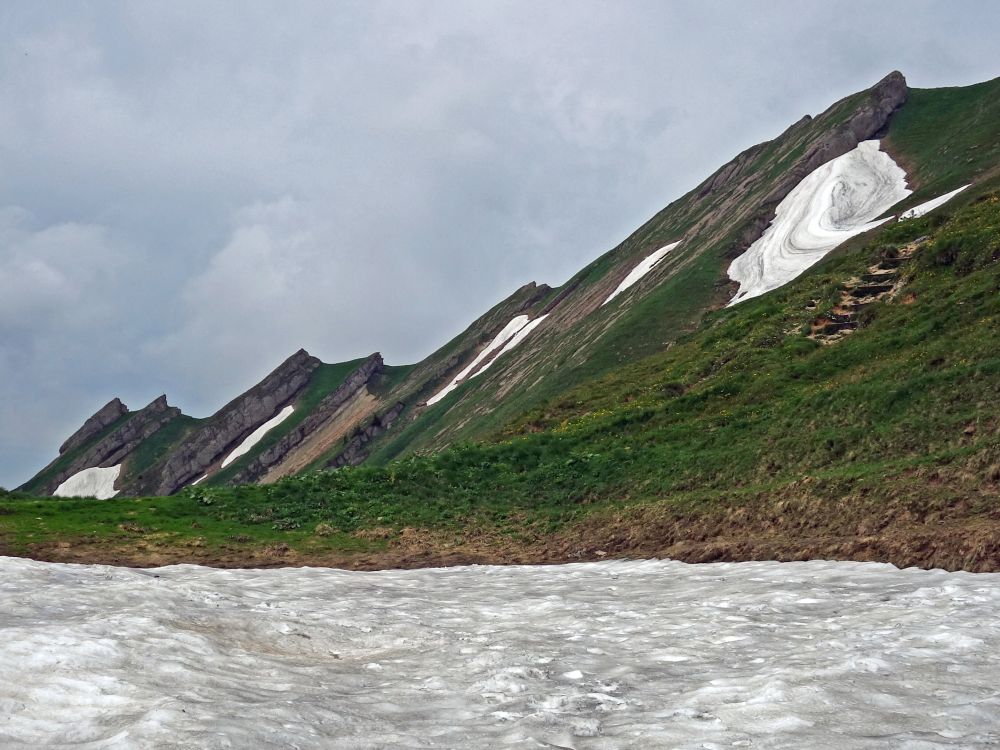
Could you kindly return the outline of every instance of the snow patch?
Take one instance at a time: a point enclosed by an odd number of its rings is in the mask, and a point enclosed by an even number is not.
[[[521,315],[513,319],[494,339],[487,348],[483,351],[444,388],[427,401],[428,406],[435,404],[459,386],[467,377],[474,378],[486,371],[502,356],[517,347],[548,315],[543,315],[529,322],[527,315]],[[501,345],[502,347],[493,358],[486,361],[478,371],[471,372]]]
[[[636,283],[661,261],[668,253],[679,245],[680,241],[666,245],[645,258],[632,270],[612,293],[607,298],[602,304],[602,306],[607,304],[617,296]]]
[[[956,748],[993,747],[1000,733],[1000,575],[896,568],[885,564],[822,561],[687,564],[655,561],[356,572],[314,568],[227,570],[181,565],[148,570],[48,563],[0,557],[0,676],[0,747],[146,748],[150,747],[325,748],[675,747],[680,748]]]
[[[190,486],[195,486],[197,485],[208,477],[208,474],[205,474],[200,477],[192,482]]]
[[[457,388],[460,383],[485,359],[494,351],[505,344],[527,324],[529,320],[528,315],[519,315],[512,319],[495,337],[487,347],[483,349],[471,363],[453,378],[451,382],[427,401],[428,405],[435,404]]]
[[[913,192],[906,187],[905,172],[884,152],[880,151],[878,139],[860,142],[855,149],[820,166],[799,183],[777,206],[774,220],[761,237],[730,265],[728,275],[741,285],[730,306],[780,287],[794,279],[847,239],[871,229],[888,220],[875,218]]]
[[[95,467],[85,469],[73,475],[60,484],[52,494],[58,497],[93,497],[99,499],[110,499],[119,493],[113,486],[120,474],[121,464],[105,468]]]
[[[902,213],[899,218],[899,221],[906,219],[921,217],[926,214],[944,204],[971,185],[967,184],[950,192],[916,206]]]
[[[543,315],[526,324],[501,350],[493,359],[481,368],[480,373],[485,371],[498,359],[505,354],[511,351],[523,342],[531,332],[535,330],[549,315]]]
[[[267,432],[279,424],[292,414],[294,410],[293,405],[288,405],[281,410],[277,415],[261,425],[243,440],[241,444],[230,453],[222,463],[222,467],[226,466],[251,450],[264,436]]]

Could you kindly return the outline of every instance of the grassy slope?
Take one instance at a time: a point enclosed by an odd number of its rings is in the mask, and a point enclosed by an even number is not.
[[[1000,77],[993,80],[967,87],[936,89],[910,89],[907,105],[895,115],[889,135],[884,144],[893,154],[901,158],[916,191],[904,207],[924,201],[958,187],[995,169],[1000,165]]]

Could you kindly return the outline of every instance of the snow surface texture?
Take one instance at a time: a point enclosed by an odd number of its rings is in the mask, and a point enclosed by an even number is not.
[[[67,565],[0,557],[0,743],[1,747],[176,748],[735,748],[931,749],[996,746],[1000,737],[1000,575],[907,570],[876,563],[813,562],[688,565],[671,561],[611,562],[554,566],[480,567],[365,573],[317,569],[222,570],[183,566],[147,570]]]
[[[672,250],[680,244],[679,241],[666,245],[648,256],[636,266],[602,304],[602,306],[607,304],[624,291],[636,283],[654,267]]]
[[[108,499],[114,497],[119,492],[113,487],[120,474],[121,464],[106,468],[94,467],[85,469],[73,475],[60,484],[52,494],[58,497],[93,497],[99,499]]]
[[[451,392],[485,359],[494,351],[505,344],[527,324],[529,320],[528,315],[519,315],[512,319],[496,336],[486,348],[482,350],[472,362],[465,368],[444,388],[427,401],[428,405],[435,404]]]
[[[899,218],[900,221],[907,219],[920,217],[943,205],[965,189],[970,185],[965,185],[955,190],[916,206],[902,213]]]
[[[288,405],[281,410],[277,415],[261,425],[243,440],[243,442],[228,455],[222,463],[222,467],[225,467],[252,449],[264,436],[267,432],[279,424],[292,414],[294,409],[292,405]]]
[[[433,405],[442,399],[458,387],[467,377],[475,377],[488,370],[496,360],[516,347],[548,316],[543,315],[529,322],[528,316],[520,315],[512,319],[483,351],[446,386],[427,401],[427,405]],[[473,373],[474,369],[500,346],[504,347],[492,358],[488,361],[477,371]]]
[[[797,277],[850,237],[868,231],[883,222],[873,220],[912,192],[906,187],[905,172],[884,152],[880,151],[878,139],[860,142],[855,149],[822,165],[801,181],[777,206],[774,220],[761,237],[730,264],[728,275],[740,284],[739,291],[730,302],[730,306],[780,287]]]

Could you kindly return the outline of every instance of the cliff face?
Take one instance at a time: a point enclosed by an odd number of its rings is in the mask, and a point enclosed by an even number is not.
[[[384,363],[380,353],[374,353],[335,390],[320,401],[312,413],[274,445],[264,450],[230,480],[229,484],[242,484],[256,482],[270,473],[273,478],[285,474],[277,470],[297,449],[304,448],[310,438],[318,438],[325,428],[337,428],[338,417],[342,417],[346,405],[363,393],[368,393],[367,385],[384,370]],[[314,450],[316,455],[329,448],[329,444],[318,439]],[[301,468],[308,464],[313,453],[309,453],[295,468]],[[341,433],[348,430],[352,424],[344,424]],[[329,435],[328,440],[334,439],[334,435]]]
[[[209,467],[235,446],[251,432],[295,399],[307,385],[313,371],[320,365],[320,361],[303,350],[299,350],[280,365],[260,383],[219,410],[202,426],[184,439],[151,474],[159,474],[150,494],[167,495],[202,476]]]
[[[59,449],[59,454],[61,455],[85,443],[119,418],[129,412],[128,408],[116,397],[110,401],[93,415],[85,421],[83,425],[65,441]]]
[[[381,415],[377,416],[368,424],[356,430],[350,437],[342,450],[325,464],[325,468],[339,468],[345,466],[356,466],[361,464],[370,456],[370,444],[389,430],[406,408],[402,402],[397,402]]]

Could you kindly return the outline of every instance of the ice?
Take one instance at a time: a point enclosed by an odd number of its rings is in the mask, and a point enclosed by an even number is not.
[[[636,283],[659,263],[666,255],[680,244],[679,241],[667,245],[654,252],[641,261],[625,278],[619,285],[607,298],[602,304],[602,306],[607,304],[624,291]]]
[[[243,440],[240,445],[236,448],[226,457],[222,463],[222,468],[228,465],[251,450],[264,436],[267,432],[279,424],[292,414],[294,410],[293,405],[288,405],[281,410],[278,414],[262,424]]]
[[[495,337],[487,347],[482,350],[470,364],[454,377],[452,381],[427,401],[428,405],[435,404],[451,392],[487,357],[497,349],[505,344],[527,324],[529,320],[528,315],[520,315],[513,318]]]
[[[149,570],[55,564],[0,557],[0,746],[7,748],[63,747],[124,748],[434,748],[555,747],[585,749],[738,747],[870,749],[994,747],[1000,738],[1000,575],[895,569],[884,564],[835,562],[687,564],[668,561],[608,562],[552,566],[476,567],[364,573],[322,569],[218,570],[185,565]]]
[[[946,203],[971,185],[965,185],[957,189],[926,202],[918,205],[902,213],[899,218],[900,222],[905,219],[916,218],[924,215]]]
[[[728,276],[740,284],[739,290],[729,304],[734,305],[749,298],[758,296],[788,283],[849,238],[872,229],[888,219],[875,219],[912,192],[906,186],[905,173],[888,154],[879,150],[879,140],[863,141],[853,150],[824,164],[805,177],[777,206],[774,220],[761,237],[729,265]]]
[[[76,473],[58,485],[53,494],[58,497],[93,497],[99,499],[108,499],[117,495],[118,491],[114,488],[114,484],[119,477],[121,464],[106,468],[96,467],[88,468]]]

